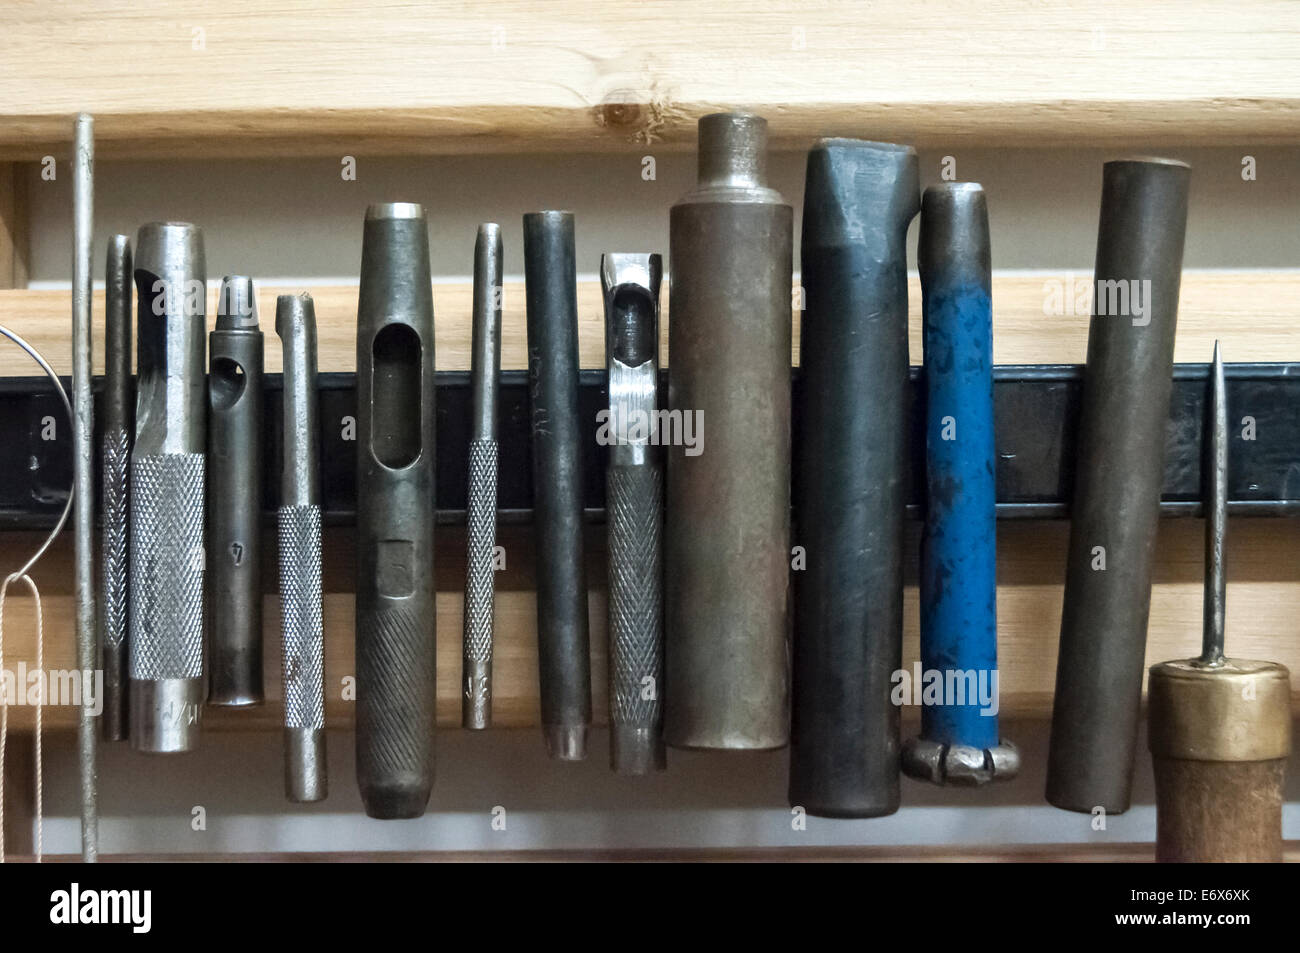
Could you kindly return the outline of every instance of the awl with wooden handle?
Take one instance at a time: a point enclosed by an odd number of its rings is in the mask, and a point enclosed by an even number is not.
[[[1227,521],[1227,418],[1223,367],[1217,342],[1211,371],[1209,451],[1206,462],[1206,558],[1203,646],[1200,658],[1164,662],[1149,669],[1149,744],[1155,767],[1157,802],[1156,860],[1170,862],[1280,861],[1282,796],[1290,745],[1290,677],[1286,667],[1273,662],[1224,658],[1226,584],[1224,557]]]

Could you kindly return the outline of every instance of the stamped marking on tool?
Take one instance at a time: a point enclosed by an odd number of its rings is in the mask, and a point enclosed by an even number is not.
[[[390,539],[379,541],[377,545],[376,562],[376,583],[378,594],[382,596],[400,598],[414,594],[414,543],[410,540]]]

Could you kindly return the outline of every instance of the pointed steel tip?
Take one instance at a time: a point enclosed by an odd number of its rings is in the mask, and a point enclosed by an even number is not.
[[[1220,343],[1217,338],[1214,343],[1213,358],[1213,362],[1217,365],[1222,363]]]
[[[222,279],[219,293],[216,326],[216,330],[256,330],[260,324],[255,289],[251,276],[226,276]]]

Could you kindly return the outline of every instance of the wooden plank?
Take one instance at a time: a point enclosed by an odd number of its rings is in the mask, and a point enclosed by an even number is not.
[[[702,3],[607,0],[598,8],[533,0],[445,0],[415,5],[395,0],[287,0],[269,5],[247,0],[152,0],[126,5],[110,0],[0,6],[0,158],[31,159],[67,148],[72,114],[84,108],[96,115],[99,156],[321,155],[552,150],[639,150],[690,145],[698,115],[722,108],[753,107],[770,117],[775,144],[805,147],[817,134],[853,135],[930,145],[1104,143],[1267,143],[1300,141],[1300,5],[1276,0],[1154,0],[1138,5],[1108,0],[935,0],[925,3],[826,1],[815,5],[718,0]]]
[[[26,287],[28,274],[29,239],[24,175],[22,165],[12,162],[0,162],[0,289],[21,289]]]
[[[999,525],[998,579],[1000,697],[1002,713],[1010,717],[1044,717],[1050,713],[1055,673],[1068,526],[1064,521],[1014,522]],[[1300,535],[1289,521],[1274,519],[1233,519],[1229,538],[1228,645],[1233,655],[1276,660],[1291,668],[1294,703],[1300,704],[1300,640],[1294,639],[1294,620],[1300,616],[1300,587],[1294,584],[1294,567],[1300,563]],[[1203,528],[1198,520],[1166,520],[1160,525],[1146,664],[1195,654],[1200,641]],[[494,697],[495,724],[502,727],[527,727],[538,723],[535,594],[516,587],[498,593]],[[327,718],[331,728],[351,725],[352,703],[342,699],[343,678],[354,673],[351,577],[332,568],[351,559],[346,536],[332,538],[326,552],[326,656]],[[437,602],[439,723],[458,725],[463,565],[456,565],[462,537],[453,537],[437,578]],[[53,670],[73,667],[73,605],[66,572],[67,553],[56,550],[35,574],[44,594],[47,666]],[[281,722],[276,596],[268,595],[264,604],[268,704],[253,712],[207,711],[204,716],[212,729],[276,728]],[[606,706],[605,599],[600,547],[593,544],[590,605],[595,722],[604,723]],[[30,600],[15,597],[6,606],[6,666],[13,670],[21,660],[34,664],[33,619]],[[919,654],[919,613],[914,569],[905,591],[904,664],[909,670]],[[66,728],[75,724],[73,708],[48,709],[47,724]],[[8,540],[30,541],[25,533],[0,535],[0,565],[17,558]],[[30,725],[31,708],[11,708],[11,724]],[[528,578],[527,556],[508,544],[508,562],[525,561],[518,571]],[[915,530],[913,526],[907,565],[915,567]]]
[[[1300,270],[1267,272],[1198,270],[1186,272],[1182,282],[1176,362],[1207,362],[1215,339],[1222,339],[1227,361],[1300,361],[1300,335],[1295,334],[1300,287]],[[1082,363],[1086,356],[1087,314],[1054,314],[1055,292],[1089,282],[1091,275],[1064,272],[994,275],[994,358],[997,363]],[[267,372],[280,372],[282,356],[272,333],[276,294],[312,292],[318,324],[319,367],[321,371],[354,371],[357,294],[356,286],[277,287],[266,285],[258,288],[262,324],[269,337],[265,355]],[[69,294],[66,290],[0,291],[0,320],[37,346],[60,374],[70,373]],[[434,284],[437,365],[439,370],[468,370],[472,285],[465,283]],[[583,367],[604,367],[603,308],[599,284],[579,282],[580,358]],[[523,284],[509,281],[505,286],[502,337],[502,367],[527,368]],[[918,278],[911,276],[909,293],[912,360],[918,363],[921,355],[921,298]],[[20,350],[0,347],[0,376],[33,375],[40,372]],[[666,365],[670,300],[664,283],[661,358]],[[102,321],[94,321],[96,373],[102,373]],[[215,325],[216,283],[209,290],[209,327]],[[92,313],[103,315],[102,292],[96,292]],[[792,360],[798,361],[798,323],[796,319]]]

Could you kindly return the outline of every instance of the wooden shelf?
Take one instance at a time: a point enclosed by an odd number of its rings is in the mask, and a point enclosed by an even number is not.
[[[998,564],[999,660],[1002,713],[1008,717],[1045,717],[1050,713],[1055,674],[1068,528],[1066,521],[1000,523]],[[1293,700],[1300,705],[1300,640],[1294,639],[1294,620],[1300,616],[1300,586],[1296,586],[1294,567],[1300,564],[1300,531],[1278,519],[1233,519],[1229,533],[1228,644],[1230,655],[1279,661],[1292,671]],[[535,596],[532,591],[531,545],[522,526],[503,539],[510,571],[499,581],[494,671],[494,723],[500,727],[524,727],[538,724]],[[1161,524],[1149,627],[1147,664],[1196,654],[1200,643],[1203,528],[1199,520],[1166,520]],[[326,534],[325,589],[327,720],[331,727],[350,727],[353,705],[340,697],[344,678],[354,673],[351,533],[339,530]],[[438,534],[437,603],[439,723],[458,726],[464,532],[446,531]],[[74,667],[71,546],[66,534],[34,574],[43,592],[47,669]],[[210,729],[275,729],[281,724],[278,597],[268,594],[264,601],[265,657],[268,703],[257,710],[205,710],[205,723]],[[588,532],[593,701],[596,724],[606,722],[606,643],[603,536],[597,526]],[[13,671],[21,660],[34,666],[34,617],[30,600],[15,589],[5,604],[5,666]],[[904,666],[910,669],[919,652],[919,611],[914,577],[905,588]],[[36,546],[36,533],[11,533],[0,536],[0,560],[10,563]],[[46,710],[46,725],[69,728],[76,719],[72,708]],[[30,727],[34,710],[16,706],[9,711],[11,727]],[[915,577],[915,525],[907,563]],[[268,570],[267,589],[274,591]]]
[[[721,0],[702,3],[607,0],[596,8],[531,0],[427,3],[291,0],[268,6],[248,0],[121,3],[85,0],[75,4],[7,4],[0,8],[0,159],[29,160],[68,153],[72,113],[85,109],[96,115],[99,158],[640,150],[693,144],[697,116],[723,108],[751,108],[769,117],[775,147],[805,148],[819,134],[849,135],[949,148],[979,144],[1257,144],[1300,141],[1300,5],[1272,0],[1117,3],[1112,0],[943,0],[921,4],[830,1],[813,6]]]
[[[1183,275],[1175,361],[1200,364],[1209,360],[1215,338],[1223,338],[1225,361],[1300,361],[1300,335],[1294,333],[1300,313],[1300,274],[1299,270],[1272,272],[1232,271],[1188,271]],[[994,359],[997,364],[1034,363],[1082,363],[1086,357],[1087,315],[1045,315],[1046,282],[1065,282],[1066,271],[1031,275],[994,275]],[[273,331],[276,294],[309,291],[315,297],[320,371],[355,371],[356,286],[284,287],[260,285],[258,291],[262,327],[266,334],[266,371],[281,371],[281,352]],[[0,322],[18,332],[43,352],[59,374],[70,374],[70,293],[66,291],[0,290]],[[471,284],[434,284],[436,359],[439,371],[469,369]],[[604,366],[603,307],[598,283],[578,283],[581,366],[595,368]],[[502,336],[502,368],[527,368],[523,283],[505,284]],[[917,364],[921,355],[921,298],[919,280],[913,274],[909,286],[911,356]],[[15,347],[0,347],[0,376],[30,376],[40,373],[28,357]],[[96,373],[102,373],[103,299],[98,292],[92,305]],[[666,366],[670,301],[666,281],[663,290],[661,358]],[[217,286],[209,283],[209,327],[215,324]],[[798,364],[798,323],[796,319],[792,360]],[[1090,274],[1075,274],[1075,282],[1090,281]]]

